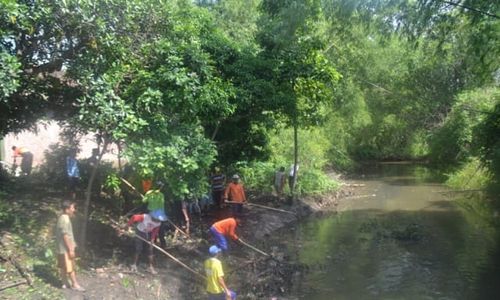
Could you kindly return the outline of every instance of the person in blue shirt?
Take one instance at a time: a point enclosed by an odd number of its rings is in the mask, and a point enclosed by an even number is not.
[[[77,151],[73,148],[66,159],[66,171],[68,178],[68,184],[71,195],[73,200],[77,199],[76,198],[76,192],[80,179],[80,174],[78,165],[78,161],[76,159],[76,155]]]

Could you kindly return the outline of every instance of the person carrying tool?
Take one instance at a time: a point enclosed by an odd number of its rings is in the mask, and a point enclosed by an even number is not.
[[[231,237],[234,241],[238,241],[239,239],[235,232],[237,226],[241,224],[241,219],[230,217],[232,218],[227,218],[214,223],[210,228],[210,232],[216,241],[217,244],[222,250],[227,251],[228,249],[228,243],[226,237]]]
[[[18,157],[22,157],[21,163],[20,165],[23,175],[30,175],[32,169],[33,159],[33,154],[27,148],[23,147],[12,146],[13,154],[13,164],[16,165],[16,158]]]
[[[218,258],[222,250],[218,247],[216,245],[212,245],[209,249],[209,253],[211,257],[204,261],[204,265],[206,277],[206,290],[208,294],[208,300],[232,300],[236,299],[236,293],[228,288],[225,282],[224,278],[224,274],[221,261]]]
[[[157,274],[157,273],[153,266],[153,247],[152,245],[158,234],[160,228],[161,222],[167,220],[167,216],[166,216],[163,208],[152,211],[146,214],[137,214],[132,216],[126,226],[128,231],[133,224],[137,223],[135,230],[135,234],[151,242],[147,246],[148,252],[149,268],[149,272],[153,274]],[[137,264],[139,256],[143,249],[145,242],[137,237],[135,240],[135,250],[134,261],[130,269],[135,272],[137,271]]]
[[[232,182],[229,183],[225,190],[224,195],[224,201],[237,202],[231,204],[233,215],[238,215],[242,213],[243,209],[243,205],[246,201],[245,192],[243,186],[240,182],[240,178],[238,174],[234,174],[232,177]]]

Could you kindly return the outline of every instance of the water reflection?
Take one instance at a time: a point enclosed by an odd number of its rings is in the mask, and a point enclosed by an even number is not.
[[[291,253],[296,253],[294,259],[309,266],[309,271],[297,277],[293,293],[301,299],[476,299],[496,299],[500,294],[500,260],[497,230],[475,214],[459,208],[440,191],[444,190],[434,173],[422,166],[404,165],[377,165],[370,169],[365,169],[364,176],[355,183],[365,184],[358,193],[376,196],[343,201],[340,214],[326,218],[310,220],[300,225],[293,237],[297,242],[288,246]]]

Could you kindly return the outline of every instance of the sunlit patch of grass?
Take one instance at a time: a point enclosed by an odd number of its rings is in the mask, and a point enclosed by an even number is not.
[[[445,184],[455,189],[463,190],[472,189],[485,189],[491,181],[492,179],[491,175],[486,168],[483,167],[478,159],[472,159],[459,170],[457,172],[450,174]]]

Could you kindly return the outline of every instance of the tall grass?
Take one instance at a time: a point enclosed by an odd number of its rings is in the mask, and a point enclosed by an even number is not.
[[[457,171],[449,175],[446,185],[447,185],[455,189],[465,190],[468,189],[485,189],[492,180],[491,173],[487,169],[483,167],[481,163],[477,158],[470,159],[470,161],[463,165],[463,167]]]
[[[330,141],[317,129],[299,130],[299,169],[297,179],[296,192],[300,195],[322,194],[336,190],[340,186],[337,182],[325,173],[325,169],[328,164],[328,155],[330,150]],[[281,167],[285,167],[286,172],[288,173],[293,162],[293,132],[289,129],[280,129],[270,136],[270,141],[271,156],[268,161],[255,161],[251,162],[243,161],[237,163],[229,167],[227,175],[230,176],[234,173],[238,173],[242,176],[245,186],[249,189],[270,193],[273,189],[273,181],[275,172]],[[290,192],[287,184],[285,188],[286,193]]]

